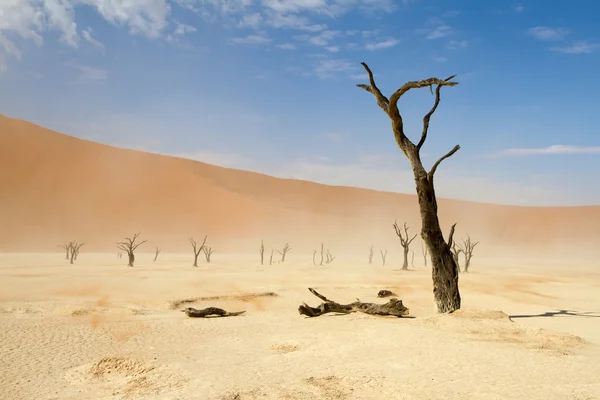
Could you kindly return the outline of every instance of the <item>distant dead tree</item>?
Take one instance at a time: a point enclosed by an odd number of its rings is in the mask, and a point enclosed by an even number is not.
[[[210,263],[211,261],[211,256],[214,252],[214,251],[211,246],[205,246],[203,249],[207,263]]]
[[[70,264],[73,264],[75,260],[77,260],[78,255],[80,251],[80,248],[85,244],[83,243],[78,243],[77,241],[73,241],[69,243],[70,251]]]
[[[411,267],[414,269],[415,268],[414,263],[415,254],[413,250],[411,250]]]
[[[460,266],[459,257],[460,255],[463,251],[461,247],[455,242],[452,245],[451,250],[453,257],[459,272],[460,272]]]
[[[122,253],[120,252],[117,253],[117,258],[120,259],[122,258]]]
[[[128,256],[128,267],[134,267],[135,258],[134,251],[142,244],[146,242],[146,240],[136,243],[136,241],[141,232],[139,232],[132,237],[134,238],[125,238],[123,242],[117,242],[117,247],[121,250],[125,251]]]
[[[473,251],[476,246],[479,242],[472,242],[470,237],[467,233],[467,240],[463,239],[463,243],[461,247],[461,251],[462,250],[464,254],[465,260],[464,272],[468,273],[472,256],[473,256]]]
[[[274,249],[272,249],[270,256],[269,265],[272,265],[273,261]]]
[[[404,232],[404,237],[401,230],[397,223],[398,222],[394,222],[393,226],[395,230],[396,234],[399,238],[403,249],[404,260],[403,263],[402,270],[408,270],[408,258],[409,248],[412,241],[416,238],[417,234],[416,234],[411,238],[409,240],[408,231],[408,227],[405,222],[403,226]]]
[[[421,160],[420,151],[427,138],[430,120],[439,105],[441,88],[445,86],[454,86],[459,83],[452,81],[455,75],[442,79],[433,77],[425,80],[407,82],[392,94],[389,98],[385,97],[375,83],[374,76],[367,64],[363,62],[362,65],[368,74],[369,84],[358,84],[357,87],[362,88],[373,95],[377,104],[386,114],[390,118],[393,132],[397,145],[410,162],[414,176],[422,223],[421,236],[428,247],[432,263],[432,274],[434,298],[438,313],[450,313],[461,308],[461,299],[458,284],[459,272],[451,250],[455,224],[451,228],[447,243],[445,240],[438,219],[438,208],[434,185],[434,174],[441,163],[453,155],[460,149],[459,144],[436,161],[428,173],[424,167]],[[408,90],[429,87],[433,95],[433,85],[437,86],[435,92],[435,101],[432,107],[423,119],[423,127],[418,143],[413,143],[406,135],[404,129],[404,122],[398,107],[398,101]]]
[[[153,261],[156,262],[159,255],[161,251],[161,250],[157,245],[155,251],[155,256]]]
[[[427,261],[428,249],[426,245],[425,246],[423,242],[421,242],[421,247],[422,253],[424,260],[424,266],[427,267],[428,265]]]
[[[328,264],[334,261],[335,257],[336,256],[332,256],[331,252],[328,250],[326,250],[326,254],[325,255],[326,257],[325,264]]]
[[[64,249],[66,253],[65,258],[66,260],[70,260],[70,256],[71,242],[63,244],[57,246],[60,247]]]
[[[261,239],[260,253],[261,265],[265,264],[264,263],[264,249],[265,251],[264,244],[264,243]]]
[[[194,260],[193,267],[198,267],[197,261],[200,254],[203,250],[204,249],[207,238],[207,236],[206,235],[200,247],[198,247],[196,241],[191,237],[188,239],[190,242],[193,248]]]
[[[369,255],[368,260],[369,264],[372,264],[372,261],[374,253],[373,245],[371,245],[371,247],[369,249]]]
[[[387,252],[387,248],[384,252],[384,250],[380,250],[383,266],[387,265],[386,264]]]
[[[286,255],[291,249],[288,243],[286,243],[282,250],[282,251],[277,250],[277,251],[281,256],[281,262],[285,262],[285,259]]]

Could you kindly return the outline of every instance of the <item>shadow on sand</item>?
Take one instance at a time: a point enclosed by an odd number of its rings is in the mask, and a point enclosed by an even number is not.
[[[559,310],[557,311],[549,311],[542,314],[526,315],[512,315],[508,316],[512,319],[519,318],[526,318],[547,317],[567,316],[580,317],[600,317],[600,313],[594,312],[583,312],[571,310]]]

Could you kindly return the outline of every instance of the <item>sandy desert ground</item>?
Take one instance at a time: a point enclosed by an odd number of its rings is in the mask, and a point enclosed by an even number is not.
[[[287,263],[260,266],[257,255],[214,255],[214,262],[191,268],[191,254],[161,254],[155,263],[152,254],[139,253],[136,267],[129,268],[113,254],[87,254],[83,250],[75,265],[68,265],[62,254],[0,254],[0,399],[435,399],[600,399],[600,273],[595,269],[566,264],[555,270],[507,262],[512,268],[484,265],[474,257],[473,271],[460,277],[464,308],[451,315],[436,315],[433,308],[430,271],[421,264],[409,272],[364,262],[342,262],[320,267],[294,261],[301,257],[290,252]],[[304,302],[316,307],[320,302],[306,289],[312,286],[331,299],[341,302],[363,301],[386,302],[375,297],[380,288],[394,290],[410,309],[410,318],[376,317],[358,313],[307,318],[298,314],[297,307]],[[197,308],[212,306],[247,313],[237,317],[194,319],[177,310],[190,305]],[[175,306],[174,301],[211,296],[223,297]]]

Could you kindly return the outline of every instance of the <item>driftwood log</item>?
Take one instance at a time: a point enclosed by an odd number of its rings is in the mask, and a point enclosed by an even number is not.
[[[302,315],[310,317],[316,317],[328,313],[337,313],[346,314],[354,312],[361,312],[372,315],[393,316],[401,317],[409,314],[409,309],[404,306],[401,300],[394,298],[390,299],[388,303],[383,304],[365,303],[358,301],[344,305],[330,300],[325,297],[312,288],[308,288],[310,292],[325,302],[317,307],[311,307],[304,303],[298,307],[298,312]]]
[[[224,317],[237,316],[245,313],[245,311],[235,312],[228,312],[222,309],[214,307],[211,307],[200,310],[190,307],[183,309],[179,311],[185,312],[188,317],[195,318],[204,318],[213,315],[219,317]]]

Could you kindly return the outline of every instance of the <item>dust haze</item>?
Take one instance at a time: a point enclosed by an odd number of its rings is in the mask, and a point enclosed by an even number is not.
[[[0,116],[0,371],[0,399],[381,399],[466,398],[475,399],[600,399],[600,273],[596,261],[600,256],[600,207],[515,207],[439,199],[439,217],[446,235],[457,222],[455,237],[478,240],[469,272],[459,275],[463,307],[452,315],[436,315],[432,300],[430,259],[425,267],[419,235],[410,246],[409,271],[400,271],[404,255],[392,223],[408,224],[410,236],[420,231],[421,223],[415,196],[273,178],[251,172],[222,168],[189,160],[115,148],[63,135],[27,122]],[[298,314],[299,305],[318,306],[322,301],[308,292],[309,287],[343,305],[356,301],[382,303],[376,296],[380,289],[393,290],[410,310],[409,318],[379,317],[358,313],[307,318]],[[189,306],[197,308],[218,307],[230,312],[247,311],[243,315],[224,318],[189,318],[178,309]],[[139,232],[144,243],[137,249],[134,268],[128,268],[126,255],[119,259],[116,243]],[[201,243],[205,236],[214,253],[209,264],[201,252],[195,268],[190,237]],[[85,243],[72,266],[59,245],[75,240]],[[326,265],[313,265],[313,251],[320,251],[321,243],[336,258]],[[288,242],[291,249],[282,263],[279,253]],[[261,240],[265,246],[264,263],[259,262]],[[371,245],[375,251],[372,263],[367,262]],[[379,251],[387,251],[385,267]],[[156,246],[162,250],[154,262]]]

